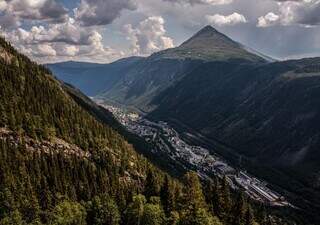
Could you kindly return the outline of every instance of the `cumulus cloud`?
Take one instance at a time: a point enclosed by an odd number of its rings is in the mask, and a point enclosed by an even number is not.
[[[233,2],[233,0],[165,0],[163,1],[173,2],[171,3],[187,4],[194,5],[199,4],[216,5],[222,5],[229,4]]]
[[[15,30],[4,32],[3,35],[9,40],[22,52],[41,62],[46,61],[57,61],[62,59],[69,60],[67,59],[87,60],[91,61],[108,62],[124,55],[122,52],[116,51],[103,45],[103,38],[99,31],[92,28],[82,27],[70,17],[69,20],[62,24],[50,24],[47,26],[32,26],[30,30],[23,29],[21,27]]]
[[[71,18],[63,24],[50,24],[47,28],[43,26],[33,26],[28,33],[22,28],[18,28],[16,33],[18,37],[22,43],[29,44],[35,44],[49,42],[59,42],[68,44],[73,45],[88,45],[92,44],[92,36],[96,36],[96,32],[92,29],[86,29],[82,28]]]
[[[72,45],[68,45],[70,46],[66,46],[60,50],[60,55],[69,56],[75,56],[77,55],[79,51],[79,47]]]
[[[173,40],[169,37],[166,36],[166,31],[164,27],[165,20],[161,17],[150,17],[140,22],[138,26],[134,28],[131,24],[124,25],[124,33],[127,37],[127,39],[131,42],[131,46],[132,54],[139,55],[146,55],[158,51],[165,49],[174,47]]]
[[[122,11],[126,9],[127,10],[136,10],[136,3],[132,0],[81,0],[79,7],[74,10],[75,14],[75,18],[80,21],[80,23],[84,26],[106,25],[112,22],[118,17],[119,17]]]
[[[248,20],[244,16],[236,12],[226,16],[219,14],[212,15],[208,15],[206,16],[206,20],[210,23],[218,26],[233,25],[239,24],[242,23],[246,23],[247,21]]]
[[[0,0],[0,12],[5,10],[7,7],[7,2],[4,0]]]
[[[35,51],[35,55],[40,56],[38,57],[49,56],[56,56],[57,53],[56,52],[50,44],[41,44],[37,45],[37,50]]]
[[[0,24],[3,28],[7,29],[15,26],[19,26],[21,20],[34,20],[39,21],[39,20],[48,22],[53,23],[60,23],[65,22],[68,17],[68,11],[62,4],[58,3],[54,0],[0,0],[0,10],[1,14],[0,19]]]
[[[266,15],[259,18],[257,26],[260,27],[266,27],[274,25],[301,25],[307,27],[320,25],[320,0],[276,0],[278,3],[279,12],[278,14],[271,12]]]
[[[279,22],[280,16],[273,13],[274,12],[270,12],[264,16],[260,17],[259,17],[257,26],[260,27],[266,27],[278,24]]]

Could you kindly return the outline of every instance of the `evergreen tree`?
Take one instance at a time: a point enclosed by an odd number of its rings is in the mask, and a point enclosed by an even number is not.
[[[250,205],[248,205],[248,206],[245,217],[245,225],[257,225],[257,224],[254,217],[253,211]]]
[[[129,205],[127,210],[126,213],[126,224],[129,225],[144,225],[141,223],[144,212],[144,207],[147,201],[146,200],[145,196],[141,195],[138,195],[133,197],[133,202]]]
[[[211,213],[209,213],[207,204],[206,204],[204,196],[202,190],[202,186],[199,179],[198,175],[194,172],[190,172],[185,175],[185,189],[184,193],[185,197],[184,202],[185,202],[185,206],[182,212],[181,224],[186,225],[202,225],[221,224],[218,218],[213,217]]]
[[[103,195],[100,197],[95,197],[88,205],[88,214],[87,218],[88,224],[103,225],[119,225],[120,223],[120,215],[118,207],[114,200],[107,195]]]
[[[230,216],[232,204],[230,190],[226,177],[224,177],[220,186],[220,190],[219,188],[217,199],[219,204],[218,209],[219,210],[218,213],[219,217],[225,222],[227,222],[230,218]]]
[[[0,225],[26,225],[28,224],[24,221],[23,220],[21,215],[19,211],[15,210],[16,211],[13,211],[10,215],[6,217],[1,220],[0,221]]]
[[[149,169],[147,174],[145,188],[145,195],[148,199],[153,196],[158,196],[159,194],[159,184],[154,172],[150,169]]]
[[[176,211],[172,211],[171,210],[170,215],[167,220],[168,221],[167,224],[170,225],[176,225],[180,224],[180,216],[178,212]]]
[[[232,212],[231,224],[234,225],[245,225],[246,221],[246,212],[248,207],[243,195],[241,194],[239,194],[237,199],[233,207]]]
[[[171,211],[173,211],[175,208],[175,197],[174,188],[172,184],[170,184],[170,183],[168,175],[166,175],[162,186],[161,189],[160,193],[162,205],[164,206],[164,210],[167,216],[168,215],[169,215]]]
[[[188,208],[193,209],[205,208],[207,207],[204,196],[202,191],[202,187],[198,176],[196,172],[190,172],[185,175],[184,180],[185,185],[184,188],[184,201],[188,206]]]
[[[86,211],[84,207],[80,204],[75,202],[65,201],[63,201],[54,208],[53,213],[53,217],[50,223],[53,225],[86,225]]]
[[[164,225],[166,220],[165,215],[163,210],[159,204],[155,204],[149,203],[144,206],[144,212],[141,220],[143,225]]]

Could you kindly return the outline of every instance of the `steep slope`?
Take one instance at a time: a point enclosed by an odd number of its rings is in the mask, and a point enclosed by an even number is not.
[[[282,173],[282,178],[276,175],[269,175],[266,169],[265,175],[274,182],[295,192],[300,196],[304,196],[311,200],[319,201],[320,182],[320,155],[319,150],[320,138],[320,99],[320,58],[307,59],[258,65],[253,66],[222,62],[209,63],[198,68],[189,74],[176,85],[163,93],[154,101],[161,106],[149,116],[157,119],[177,121],[190,127],[211,139],[224,144],[233,150],[234,155],[241,154],[254,161],[257,165],[272,168]]]
[[[69,224],[65,221],[53,222],[57,219],[51,217],[54,213],[53,208],[65,200],[71,201],[71,207],[80,207],[76,201],[88,201],[104,193],[112,196],[117,201],[119,209],[127,207],[129,195],[143,192],[147,171],[157,176],[161,181],[163,174],[135,152],[133,148],[117,133],[108,126],[99,122],[84,109],[77,104],[63,89],[61,85],[47,69],[32,62],[26,57],[18,53],[0,37],[0,160],[0,224],[23,224],[22,219],[28,222],[40,220],[45,223],[52,224]],[[85,224],[75,222],[70,224]]]

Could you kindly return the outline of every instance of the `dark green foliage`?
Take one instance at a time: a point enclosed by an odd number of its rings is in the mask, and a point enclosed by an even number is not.
[[[143,216],[144,210],[144,205],[145,205],[147,201],[144,195],[138,195],[133,198],[133,202],[129,205],[127,210],[126,211],[126,224],[129,225],[140,225]]]
[[[189,173],[185,175],[185,180],[184,189],[185,187],[184,196],[184,203],[182,207],[181,222],[184,225],[208,225],[213,224],[213,220],[218,220],[217,218],[213,218],[212,214],[210,213],[202,191],[202,187],[198,175],[195,173]]]
[[[88,224],[105,225],[119,225],[121,219],[119,209],[115,201],[110,196],[106,195],[102,195],[101,197],[97,196],[93,198],[93,200],[89,202],[87,207],[88,215],[87,220]]]
[[[160,201],[151,202],[145,205],[144,207],[144,211],[142,219],[142,224],[145,225],[165,225],[166,220],[164,211],[163,210],[161,204],[160,206]]]
[[[160,188],[159,179],[157,179],[156,174],[151,170],[150,169],[147,173],[146,182],[145,195],[148,199],[153,196],[158,196],[159,194]]]
[[[175,198],[176,200],[175,189],[175,183],[170,181],[168,175],[166,176],[165,177],[164,182],[161,188],[160,194],[162,202],[163,207],[164,205],[164,210],[167,216],[170,216],[172,211],[176,210],[176,205]]]
[[[80,204],[76,202],[64,201],[63,201],[54,208],[53,213],[52,220],[49,224],[56,225],[86,225],[86,211],[84,207]]]
[[[0,225],[26,225],[26,222],[23,220],[21,215],[19,211],[15,210],[16,211],[11,212],[8,216],[1,220],[0,221]]]

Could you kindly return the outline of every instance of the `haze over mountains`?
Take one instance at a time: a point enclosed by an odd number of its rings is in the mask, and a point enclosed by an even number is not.
[[[70,62],[58,64],[48,65],[57,75],[59,78],[71,83],[78,87],[87,94],[91,96],[98,96],[113,102],[132,106],[146,112],[151,112],[155,106],[151,104],[151,100],[167,88],[172,85],[177,81],[183,78],[185,74],[191,71],[199,65],[208,61],[237,61],[241,63],[253,62],[257,63],[265,62],[265,59],[248,51],[238,43],[220,33],[211,26],[207,26],[200,31],[179,47],[162,51],[154,54],[146,58],[130,58],[121,60],[111,64],[102,66],[92,64],[93,68],[83,68],[81,73],[76,74],[73,66],[69,66]],[[65,74],[70,74],[67,79]]]
[[[48,65],[56,74],[60,78],[75,85],[89,95],[109,103],[119,104],[136,109],[148,114],[148,118],[167,121],[184,130],[188,127],[210,139],[215,140],[231,148],[234,155],[240,154],[260,165],[275,169],[277,175],[271,174],[263,174],[266,178],[273,181],[282,187],[287,187],[298,195],[314,195],[314,201],[319,205],[320,177],[320,154],[318,148],[320,144],[320,99],[320,58],[274,62],[269,58],[254,52],[227,37],[211,27],[207,26],[177,48],[165,50],[154,54],[146,58],[132,58],[124,59],[108,65],[96,65],[88,66],[79,73],[72,73],[77,69],[81,68],[80,64],[74,67],[69,65],[74,63],[64,63]],[[286,183],[280,180],[286,178]]]

